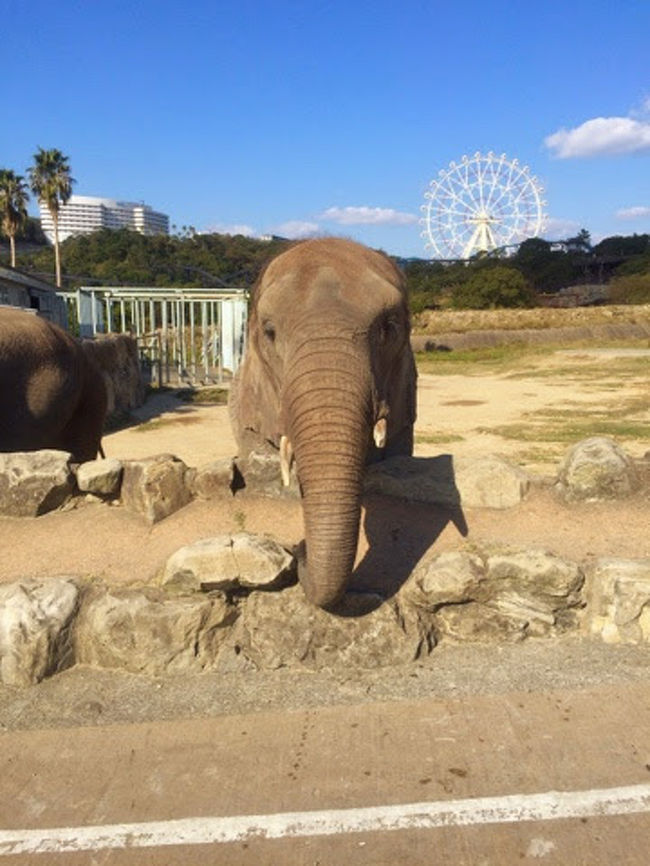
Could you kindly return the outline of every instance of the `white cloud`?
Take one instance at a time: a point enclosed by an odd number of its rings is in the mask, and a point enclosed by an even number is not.
[[[650,206],[633,206],[631,207],[621,209],[616,212],[616,218],[623,220],[632,220],[641,218],[650,217]]]
[[[359,225],[363,224],[382,225],[405,225],[415,223],[419,220],[416,215],[398,211],[391,208],[386,208],[362,206],[348,206],[346,207],[330,207],[319,215],[321,219],[337,223],[341,225]]]
[[[319,227],[318,223],[309,221],[293,220],[289,220],[277,226],[273,230],[274,234],[293,239],[298,239],[312,236],[319,232]]]
[[[586,121],[579,126],[569,130],[561,129],[545,138],[544,143],[554,156],[561,159],[597,156],[606,156],[650,150],[650,122],[635,119],[631,117],[598,117]]]
[[[547,219],[543,233],[543,237],[549,240],[556,240],[572,236],[577,234],[581,227],[577,222],[566,219],[551,217]]]

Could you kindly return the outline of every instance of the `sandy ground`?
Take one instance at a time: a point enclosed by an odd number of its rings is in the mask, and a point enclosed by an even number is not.
[[[646,647],[614,647],[573,637],[557,641],[531,641],[522,646],[441,646],[409,670],[351,671],[347,677],[288,671],[221,676],[209,674],[152,680],[125,673],[74,668],[29,689],[17,691],[0,686],[0,727],[15,728],[105,724],[109,722],[172,718],[382,700],[555,688],[577,688],[599,683],[647,680]],[[363,590],[379,585],[396,590],[427,549],[456,549],[462,546],[545,548],[573,560],[588,561],[598,556],[650,557],[649,506],[647,494],[614,503],[561,504],[541,482],[521,506],[507,511],[466,509],[467,536],[463,536],[444,509],[375,498],[365,502],[354,587]],[[87,502],[70,511],[52,513],[33,520],[0,518],[0,582],[28,576],[66,575],[95,576],[120,584],[153,581],[169,555],[184,544],[225,531],[245,530],[268,533],[289,545],[302,539],[302,516],[297,502],[257,499],[239,495],[206,502],[196,501],[153,527],[124,508]],[[647,395],[647,378],[585,380],[567,381],[567,356],[558,354],[541,360],[543,375],[420,376],[417,455],[451,454],[455,457],[496,452],[535,470],[524,457],[528,444],[503,438],[493,429],[543,409],[569,405],[579,416],[581,407],[624,405],[625,400]],[[225,406],[188,406],[167,394],[151,399],[138,413],[142,421],[154,420],[105,436],[106,455],[127,459],[171,452],[193,467],[236,453]],[[648,440],[627,441],[624,448],[639,458],[650,448]],[[547,456],[536,468],[547,476],[556,466]],[[579,367],[583,353],[569,360]],[[443,443],[425,441],[442,435]]]
[[[298,502],[258,499],[240,495],[207,502],[198,500],[153,527],[126,509],[85,502],[72,511],[52,513],[33,520],[0,518],[0,580],[6,581],[29,575],[67,574],[100,577],[119,583],[152,581],[174,550],[197,539],[227,531],[245,530],[266,533],[291,546],[302,538],[302,516]],[[364,509],[358,559],[366,562],[358,579],[365,587],[373,578],[368,572],[371,565],[383,583],[395,569],[402,577],[434,543],[439,551],[464,545],[542,547],[576,560],[601,556],[650,557],[649,506],[644,495],[614,503],[560,504],[549,488],[540,484],[520,507],[505,512],[487,509],[466,510],[467,534],[465,538],[443,508],[369,498]],[[416,427],[416,454],[425,457],[449,452],[454,458],[495,452],[538,473],[537,479],[554,475],[557,463],[529,463],[522,456],[530,444],[505,438],[492,431],[506,423],[516,422],[539,410],[569,407],[579,416],[582,407],[621,405],[630,396],[637,398],[648,383],[634,377],[620,382],[614,390],[607,376],[595,382],[566,383],[567,354],[558,353],[539,360],[531,375],[441,376],[421,375],[418,384],[418,419]],[[129,459],[169,452],[195,467],[236,453],[226,406],[186,405],[167,392],[151,399],[137,413],[144,423],[108,435],[103,442],[107,456]],[[633,440],[624,444],[627,451],[640,458],[650,447],[649,441]],[[440,435],[451,440],[440,445],[426,440]],[[584,351],[570,361],[579,367]]]

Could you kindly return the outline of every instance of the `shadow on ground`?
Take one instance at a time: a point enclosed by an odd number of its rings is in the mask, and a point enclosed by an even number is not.
[[[395,595],[410,576],[422,557],[451,522],[462,537],[467,536],[469,530],[461,504],[460,494],[455,483],[453,460],[452,455],[441,455],[434,458],[418,459],[435,465],[435,473],[444,493],[445,504],[414,502],[378,494],[366,494],[363,502],[365,514],[363,525],[369,547],[364,557],[354,570],[349,587],[350,593],[363,593],[378,594],[376,601],[368,599],[369,611],[379,606],[384,599]],[[339,615],[346,616],[345,603]]]

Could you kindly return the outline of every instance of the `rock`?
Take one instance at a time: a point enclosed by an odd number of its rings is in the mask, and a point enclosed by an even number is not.
[[[189,592],[198,591],[207,587],[211,589],[259,588],[276,589],[295,581],[295,561],[288,551],[270,538],[242,532],[231,535],[226,534],[200,540],[177,550],[166,563],[161,582],[165,588]]]
[[[485,567],[481,558],[473,554],[458,551],[435,554],[427,554],[418,565],[400,593],[408,602],[427,610],[434,611],[443,605],[460,604],[474,600],[480,595],[481,584],[485,581]]]
[[[231,493],[235,476],[235,461],[231,458],[222,458],[195,470],[191,484],[191,491],[193,495],[202,499],[209,499],[220,496],[226,493]]]
[[[521,641],[526,637],[526,621],[500,611],[490,606],[476,602],[472,602],[465,604],[456,604],[443,607],[436,613],[435,622],[438,633],[443,638],[454,642]]]
[[[97,496],[113,497],[119,494],[123,470],[122,463],[114,458],[106,458],[86,462],[78,466],[76,471],[77,483],[80,491],[93,494]]]
[[[432,503],[453,507],[463,506],[474,507],[509,508],[520,503],[529,489],[530,479],[526,473],[498,457],[490,455],[476,459],[458,459],[454,461],[450,455],[442,455],[433,458],[395,457],[368,467],[366,474],[365,491],[400,497],[413,501]]]
[[[468,507],[484,507],[504,509],[518,505],[525,498],[530,486],[530,478],[523,470],[494,455],[487,455],[481,458],[460,460],[456,461],[456,484],[460,492],[462,506]]]
[[[77,606],[78,590],[72,578],[45,578],[41,579],[28,579],[0,586],[0,680],[7,685],[24,687],[37,683],[46,676],[66,666],[70,659],[69,636],[69,627]]]
[[[410,501],[432,503],[457,507],[460,503],[460,493],[456,485],[453,459],[450,454],[431,458],[422,458],[403,456],[397,456],[367,466],[364,481],[365,493],[374,493],[402,498]]]
[[[114,668],[152,675],[185,671],[197,672],[214,666],[220,648],[236,618],[236,611],[221,593],[213,593],[208,596],[190,596],[171,598],[155,588],[131,589],[116,589],[100,586],[92,589],[82,603],[75,631],[75,654],[78,662],[105,668]]]
[[[53,450],[42,450],[29,452],[0,453],[0,514],[21,517],[31,517],[43,514],[61,506],[71,497],[74,490],[74,478],[69,463],[71,456],[68,452]]]
[[[144,516],[147,521],[153,524],[172,514],[191,501],[191,494],[185,482],[187,468],[184,462],[172,455],[164,454],[144,459],[125,461],[121,493],[123,504]]]
[[[278,453],[261,452],[251,451],[246,458],[236,458],[236,468],[239,475],[239,484],[244,487],[245,491],[256,495],[289,498],[300,498],[299,486],[294,466],[291,473],[291,484],[287,487],[283,486],[280,465],[280,458]]]
[[[593,437],[581,441],[570,448],[560,466],[558,477],[558,492],[570,501],[594,499],[615,499],[631,495],[641,484],[633,462],[614,441],[606,437]]]
[[[650,559],[627,560],[623,559],[607,558],[598,560],[588,574],[587,593],[586,627],[589,633],[600,636],[605,642],[612,643],[624,642],[629,643],[650,642]]]
[[[423,648],[422,635],[414,628],[406,628],[395,604],[385,601],[373,594],[347,594],[336,615],[317,608],[307,602],[301,587],[296,586],[277,593],[253,592],[246,601],[233,634],[234,647],[260,669],[276,669],[282,667],[317,669],[367,669],[407,663],[418,657]]]
[[[554,631],[563,631],[576,624],[576,608],[583,602],[580,591],[584,582],[584,574],[579,566],[548,552],[532,550],[491,556],[487,558],[487,580],[486,587],[490,603],[503,614],[526,622],[528,635],[544,635]]]
[[[420,629],[425,632],[428,626],[441,636],[457,640],[519,640],[529,636],[555,634],[576,625],[576,610],[582,601],[580,590],[584,579],[580,566],[543,551],[526,551],[485,557],[472,553],[460,551],[425,556],[398,595],[399,608],[414,607],[419,613]]]

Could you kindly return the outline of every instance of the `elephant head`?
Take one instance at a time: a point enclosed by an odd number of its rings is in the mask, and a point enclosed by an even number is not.
[[[233,384],[231,410],[234,431],[243,457],[254,449],[279,449],[284,479],[294,459],[301,491],[305,532],[305,554],[299,563],[299,579],[309,600],[322,607],[332,607],[343,595],[354,564],[358,537],[364,464],[393,454],[411,454],[415,413],[415,367],[409,341],[410,323],[403,275],[386,256],[346,240],[330,238],[301,242],[275,258],[263,272],[253,292],[246,355]]]

